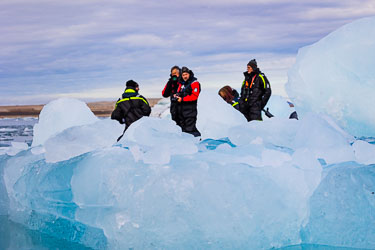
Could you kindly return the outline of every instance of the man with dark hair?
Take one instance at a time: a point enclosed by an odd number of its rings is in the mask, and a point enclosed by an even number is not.
[[[200,84],[194,76],[194,74],[191,70],[186,67],[182,67],[181,73],[182,73],[180,80],[178,83],[177,93],[173,96],[177,101],[177,112],[178,118],[180,122],[179,126],[181,127],[183,132],[190,133],[196,137],[201,135],[196,127],[197,115],[197,102],[201,89]]]
[[[162,96],[165,97],[170,97],[170,111],[171,117],[176,123],[176,124],[180,126],[180,122],[179,118],[177,114],[177,99],[173,96],[177,93],[178,85],[178,81],[180,77],[181,73],[181,69],[177,66],[173,66],[171,69],[170,77],[162,92]]]
[[[271,95],[271,91],[270,84],[268,80],[264,74],[258,68],[256,60],[252,59],[247,65],[247,70],[248,71],[244,72],[245,79],[243,82],[241,90],[241,94],[239,102],[239,106],[240,110],[244,115],[248,121],[257,120],[262,120],[261,112],[266,105]]]
[[[124,135],[125,132],[131,124],[144,116],[149,116],[151,112],[151,108],[147,100],[143,96],[138,94],[139,88],[138,83],[132,80],[126,81],[126,88],[122,96],[116,103],[115,109],[111,115],[111,119],[114,119],[125,125]],[[122,134],[117,141],[121,139],[123,135]]]

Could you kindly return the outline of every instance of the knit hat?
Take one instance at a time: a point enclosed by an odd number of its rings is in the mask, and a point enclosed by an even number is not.
[[[255,59],[252,59],[252,61],[251,59],[247,65],[251,67],[252,67],[252,68],[254,71],[257,67],[257,63]]]
[[[130,80],[126,82],[126,87],[131,87],[135,88],[139,87],[139,84],[136,82],[132,80]]]
[[[181,73],[186,73],[184,72],[191,74],[191,70],[188,69],[190,68],[188,68],[184,66],[185,67],[182,67]]]

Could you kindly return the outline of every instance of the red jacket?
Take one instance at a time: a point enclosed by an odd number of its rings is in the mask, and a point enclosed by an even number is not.
[[[177,91],[178,95],[182,98],[182,102],[190,102],[197,101],[198,98],[201,90],[200,89],[200,83],[195,79],[197,78],[193,78],[190,85],[189,81],[185,84],[183,84],[179,82]]]

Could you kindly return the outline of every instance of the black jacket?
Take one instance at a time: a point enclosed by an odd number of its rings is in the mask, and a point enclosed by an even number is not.
[[[271,89],[270,84],[266,76],[257,68],[256,70],[250,73],[244,72],[245,79],[242,85],[241,92],[241,96],[239,102],[243,105],[249,105],[251,109],[258,110],[262,110],[266,105],[271,95]]]
[[[162,96],[165,97],[170,97],[171,99],[171,101],[175,101],[175,98],[174,100],[173,95],[177,93],[178,86],[178,78],[176,77],[175,81],[171,75],[171,78],[170,78],[165,86],[165,87],[162,92]]]
[[[149,116],[151,112],[151,108],[146,100],[143,96],[139,95],[137,91],[130,87],[128,87],[123,94],[121,99],[117,100],[115,109],[112,113],[111,118],[118,121],[122,124],[126,123],[126,130],[131,124],[139,119],[144,116]]]

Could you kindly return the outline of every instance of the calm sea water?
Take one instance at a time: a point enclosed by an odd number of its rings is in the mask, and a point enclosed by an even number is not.
[[[59,239],[27,228],[8,219],[7,215],[0,215],[0,249],[7,249],[11,250],[16,249],[89,249],[84,246]],[[6,150],[6,148],[12,146],[12,142],[22,142],[26,143],[30,146],[32,141],[33,131],[33,126],[39,121],[35,118],[25,118],[21,119],[0,119],[0,155],[2,150]],[[309,250],[338,249],[342,250],[347,249],[354,249],[352,248],[347,248],[321,245],[303,244],[302,245],[288,246],[280,249],[289,250],[300,250],[298,249]],[[374,144],[375,144],[375,138],[360,138]],[[210,141],[208,141],[209,146],[215,146],[215,141]],[[223,142],[216,141],[218,144]]]
[[[21,119],[0,119],[0,147],[7,147],[11,146],[11,141],[18,142],[25,142],[29,145],[31,145],[33,133],[33,127],[38,120],[35,118],[23,118]]]

